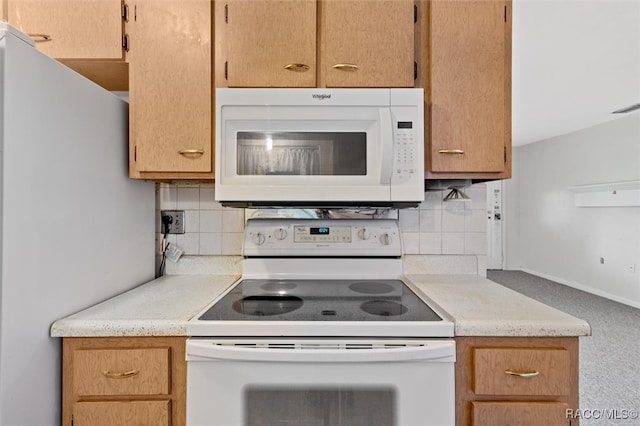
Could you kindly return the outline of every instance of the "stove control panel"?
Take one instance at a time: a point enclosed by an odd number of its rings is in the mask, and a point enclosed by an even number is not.
[[[324,220],[316,219],[268,219],[260,218],[247,221],[244,240],[243,253],[244,257],[261,256],[267,256],[290,257],[294,256],[313,257],[352,256],[364,257],[373,256],[385,256],[398,257],[402,255],[402,249],[399,226],[396,220],[383,219],[379,220],[343,219]]]

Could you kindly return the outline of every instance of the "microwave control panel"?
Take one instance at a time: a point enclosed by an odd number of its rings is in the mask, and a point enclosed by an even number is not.
[[[336,219],[332,220],[318,219],[289,219],[279,218],[269,219],[264,218],[247,220],[243,249],[244,257],[259,256],[289,256],[320,257],[343,256],[388,256],[397,257],[402,254],[402,247],[400,237],[400,231],[396,220]]]
[[[393,175],[393,183],[403,183],[417,179],[423,180],[421,172],[424,169],[421,165],[423,161],[423,137],[421,131],[421,127],[417,119],[417,109],[410,107],[392,107],[393,145],[394,154]]]
[[[394,171],[397,177],[403,180],[410,177],[417,172],[415,163],[416,151],[416,142],[413,127],[413,122],[409,121],[398,121],[396,124],[396,128],[394,133],[395,157],[395,169]]]

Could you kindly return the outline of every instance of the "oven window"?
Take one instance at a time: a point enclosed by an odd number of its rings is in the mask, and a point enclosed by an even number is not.
[[[245,426],[397,426],[395,408],[395,393],[393,388],[350,388],[346,387],[310,389],[290,389],[259,387],[250,387],[245,389]]]
[[[237,175],[331,175],[335,176],[352,175],[366,175],[367,167],[366,132],[237,132]]]

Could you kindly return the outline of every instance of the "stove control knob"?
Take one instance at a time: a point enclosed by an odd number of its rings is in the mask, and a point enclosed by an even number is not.
[[[369,239],[371,235],[369,230],[363,227],[358,232],[358,237],[362,240],[367,240]]]
[[[387,233],[383,233],[380,237],[380,243],[383,245],[389,245],[392,243],[392,239],[391,235]]]
[[[259,232],[256,233],[251,235],[251,239],[254,244],[258,245],[262,245],[265,241],[265,237],[263,233]]]
[[[286,238],[287,234],[287,230],[284,228],[279,228],[274,231],[274,237],[278,240],[283,240]]]

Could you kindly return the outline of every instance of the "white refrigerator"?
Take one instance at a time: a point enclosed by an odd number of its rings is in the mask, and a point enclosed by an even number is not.
[[[34,49],[31,39],[0,21],[0,363],[0,426],[40,426],[59,425],[61,421],[61,340],[49,337],[50,326],[54,321],[154,278],[155,191],[153,183],[133,180],[127,177],[128,103]]]

